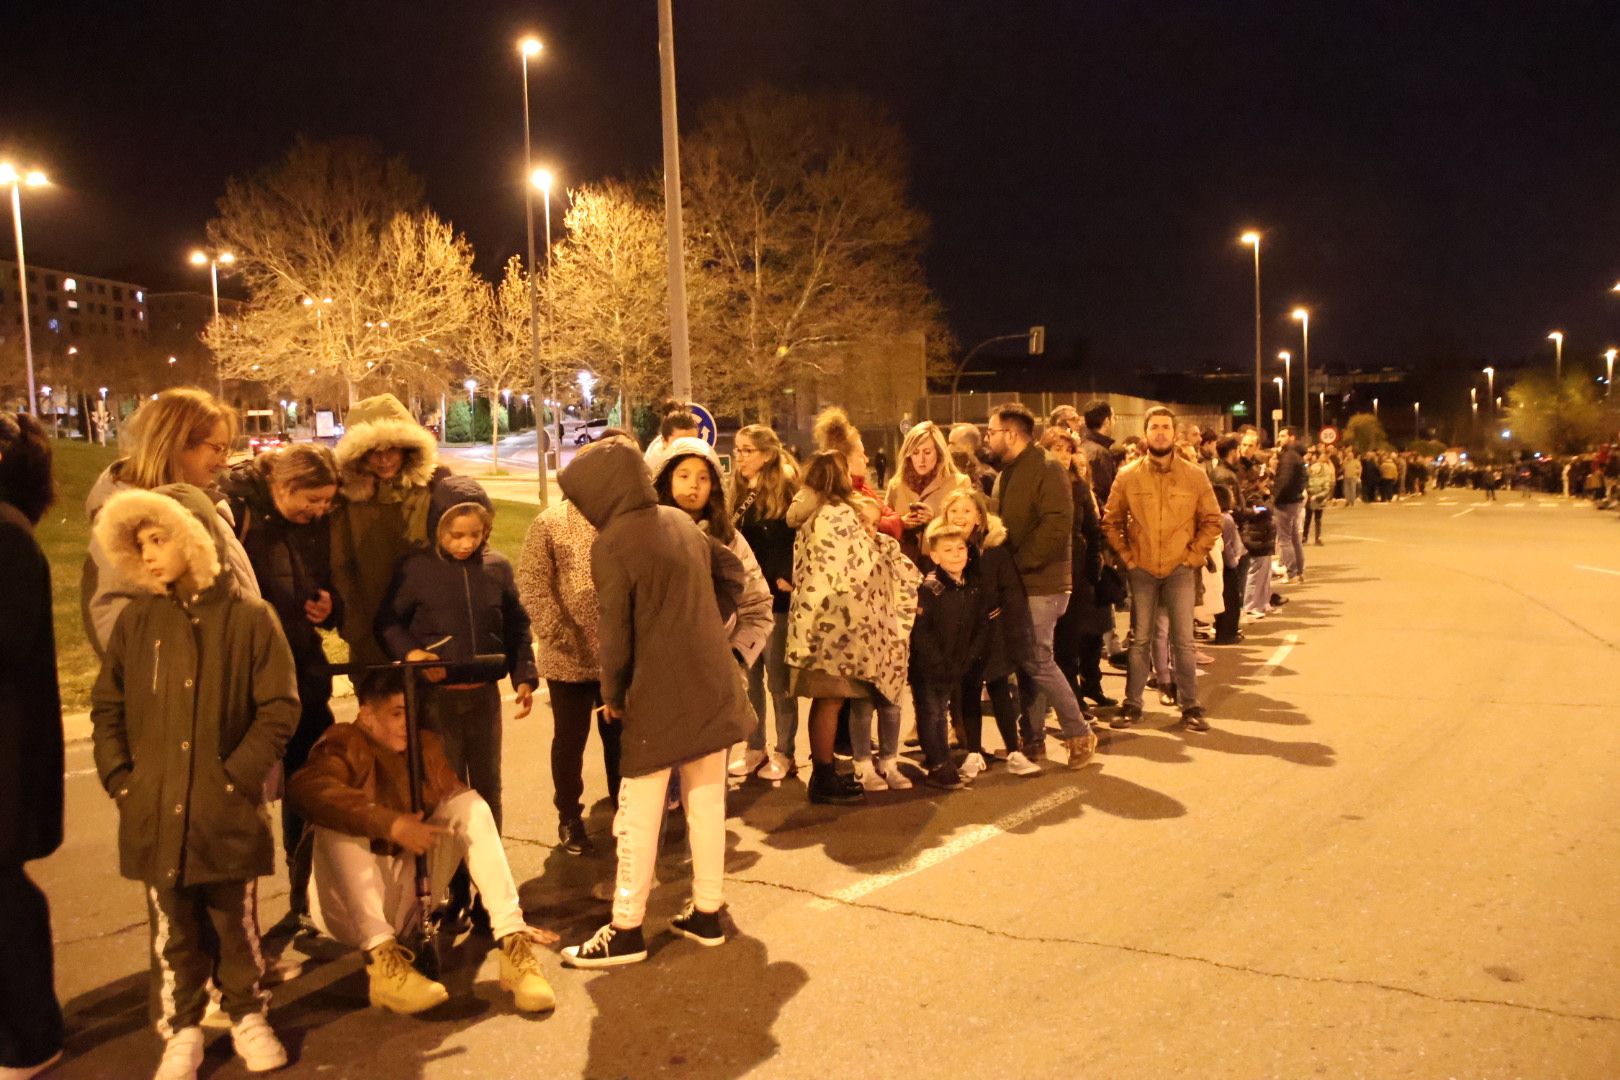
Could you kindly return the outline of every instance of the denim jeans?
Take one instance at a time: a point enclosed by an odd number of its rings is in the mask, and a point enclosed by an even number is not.
[[[1127,706],[1139,711],[1150,666],[1156,618],[1161,609],[1167,614],[1178,702],[1182,712],[1198,707],[1196,684],[1196,652],[1193,639],[1196,569],[1182,565],[1165,578],[1158,578],[1139,568],[1129,570],[1132,607],[1132,636],[1125,702]]]
[[[899,702],[877,706],[869,699],[852,699],[849,704],[849,730],[852,759],[857,762],[870,760],[872,749],[872,718],[875,710],[878,720],[878,751],[881,760],[898,756],[900,727],[903,719]]]
[[[775,750],[790,759],[794,757],[799,718],[798,700],[788,692],[788,673],[785,661],[785,647],[788,629],[788,613],[775,613],[772,632],[761,658],[748,670],[748,697],[759,722],[747,738],[749,749],[764,750],[765,744],[766,693],[768,689],[774,711]]]
[[[951,764],[947,726],[948,704],[952,693],[959,688],[948,683],[912,682],[912,689],[919,740],[924,753],[926,766],[930,771]]]
[[[1272,555],[1268,553],[1249,555],[1249,561],[1244,606],[1245,610],[1262,614],[1268,612],[1270,607],[1272,568]]]
[[[1055,626],[1068,607],[1069,592],[1028,597],[1033,630],[1031,653],[1018,661],[1022,676],[1028,678],[1058,713],[1062,737],[1066,739],[1082,737],[1090,730],[1071,685],[1056,663],[1053,650]],[[1032,729],[1039,736],[1043,717],[1032,710],[1025,718],[1026,732]]]
[[[1301,539],[1303,530],[1302,526],[1305,503],[1301,501],[1296,503],[1280,503],[1275,505],[1274,514],[1277,531],[1278,556],[1291,579],[1300,576],[1306,567]]]

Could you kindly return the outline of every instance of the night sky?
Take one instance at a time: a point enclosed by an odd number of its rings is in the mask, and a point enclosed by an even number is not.
[[[1611,2],[1508,4],[1233,2],[894,2],[887,0],[675,0],[682,123],[694,123],[705,101],[761,83],[860,90],[888,104],[912,143],[915,199],[935,223],[926,269],[963,344],[1045,322],[1055,364],[1083,355],[1100,370],[1253,364],[1252,283],[1241,228],[1263,228],[1268,356],[1298,340],[1285,312],[1296,301],[1313,306],[1312,363],[1382,366],[1514,360],[1549,350],[1548,329],[1567,330],[1566,361],[1588,362],[1620,334],[1620,149],[1620,5]],[[547,46],[534,72],[536,156],[570,182],[655,169],[661,159],[654,0],[503,3],[100,4],[8,5],[5,62],[0,64],[0,153],[47,169],[58,187],[26,197],[31,262],[132,277],[158,288],[207,288],[184,263],[229,175],[251,172],[284,154],[294,135],[372,134],[426,179],[430,203],[470,236],[488,273],[524,244],[517,36],[532,29]]]

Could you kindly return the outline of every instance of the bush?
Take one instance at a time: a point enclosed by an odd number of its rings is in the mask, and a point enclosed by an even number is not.
[[[449,406],[446,422],[446,442],[463,444],[489,441],[491,437],[489,399],[479,398],[476,403],[476,411],[469,419],[469,403],[464,399],[452,401]],[[509,432],[509,419],[507,409],[503,406],[497,409],[497,417],[501,433]]]

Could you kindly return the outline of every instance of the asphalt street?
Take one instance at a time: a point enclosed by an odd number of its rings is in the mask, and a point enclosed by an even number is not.
[[[727,896],[734,939],[708,950],[662,932],[687,894],[680,848],[669,846],[649,914],[650,962],[594,975],[548,966],[560,1003],[549,1017],[517,1016],[499,987],[488,943],[468,938],[452,954],[451,1002],[420,1019],[369,1010],[360,958],[318,943],[290,947],[282,963],[308,962],[276,992],[271,1018],[295,1059],[285,1076],[464,1077],[1016,1076],[1021,1077],[1613,1077],[1620,1074],[1620,700],[1620,519],[1557,499],[1441,492],[1413,502],[1327,511],[1327,545],[1307,548],[1308,582],[1284,589],[1293,602],[1217,657],[1201,683],[1214,731],[1185,734],[1150,695],[1146,726],[1109,739],[1095,768],[1019,779],[995,768],[968,791],[883,793],[858,810],[809,806],[801,782],[745,784],[731,799]],[[146,1021],[147,927],[140,886],[117,877],[113,814],[82,744],[69,747],[69,840],[56,856],[32,867],[52,901],[60,993],[72,1028],[65,1077],[147,1076],[160,1048]],[[558,852],[548,766],[549,713],[505,726],[506,844],[530,919],[578,942],[607,917],[589,890],[611,873],[609,818],[595,743],[586,765],[596,857]],[[211,1041],[205,1075],[247,1076],[222,1033]],[[262,881],[262,923],[285,912],[285,881]]]

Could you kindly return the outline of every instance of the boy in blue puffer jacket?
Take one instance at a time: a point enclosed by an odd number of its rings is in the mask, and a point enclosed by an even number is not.
[[[445,671],[430,668],[427,678],[440,683],[427,698],[427,718],[442,739],[451,768],[486,800],[498,825],[502,821],[501,798],[502,714],[498,680],[508,674],[516,692],[517,719],[528,717],[538,679],[532,646],[531,623],[517,592],[512,566],[503,555],[487,547],[494,507],[480,485],[469,477],[451,476],[436,485],[428,514],[429,535],[436,539],[432,552],[413,552],[404,559],[376,618],[375,631],[387,654],[397,660],[444,660],[455,666],[456,683],[444,683]],[[479,670],[465,666],[476,654],[505,654],[505,670]]]

